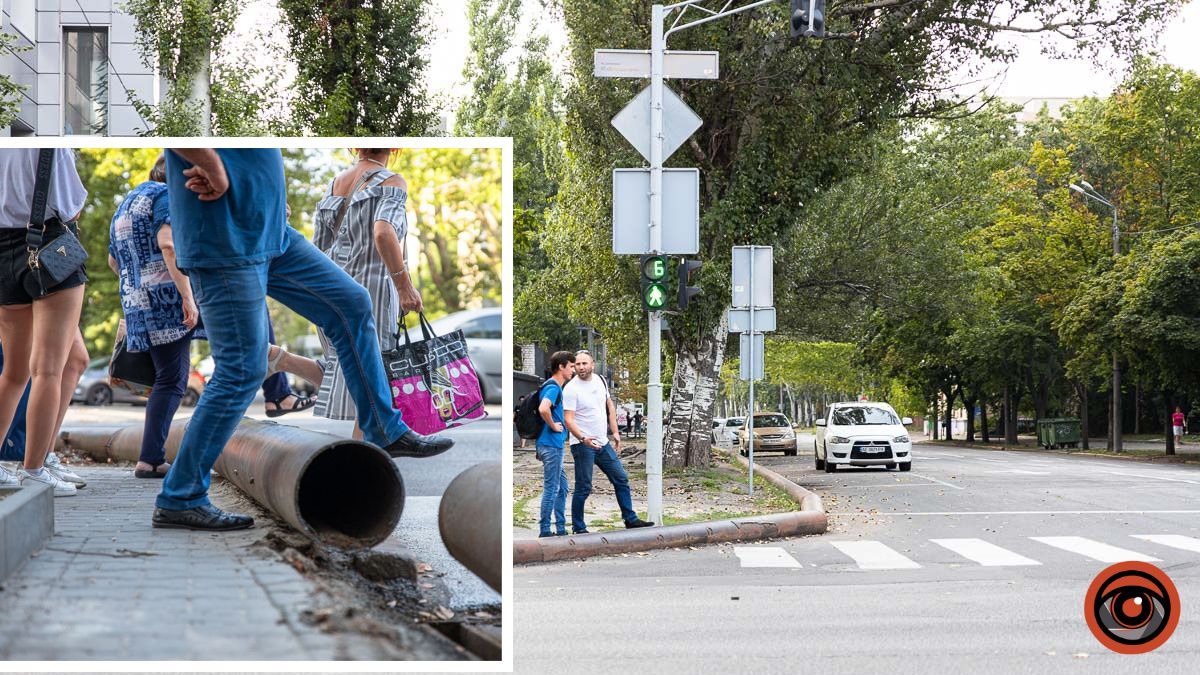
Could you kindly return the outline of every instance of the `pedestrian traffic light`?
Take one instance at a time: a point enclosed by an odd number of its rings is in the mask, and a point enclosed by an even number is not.
[[[822,0],[791,0],[791,37],[823,38],[825,34],[825,27],[824,18],[826,1]]]
[[[692,281],[692,276],[702,265],[701,261],[693,260],[681,259],[678,264],[678,294],[677,305],[679,310],[686,310],[691,298],[701,293],[701,289],[697,286],[690,285]]]
[[[641,256],[641,296],[644,310],[651,312],[661,311],[666,303],[665,279],[667,270],[667,262],[665,257],[660,255]]]

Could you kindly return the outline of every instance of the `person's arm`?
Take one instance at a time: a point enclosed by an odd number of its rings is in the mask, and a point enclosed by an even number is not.
[[[373,241],[388,271],[389,276],[397,291],[402,312],[419,312],[423,310],[423,301],[420,293],[416,290],[406,265],[405,251],[396,231],[396,226],[386,220],[377,220],[373,225]],[[390,177],[382,183],[383,186],[396,187],[407,191],[407,184],[402,177],[397,175]],[[404,213],[400,212],[392,216],[393,219],[404,217]]]
[[[556,433],[560,433],[563,429],[562,425],[555,421],[552,416],[552,404],[549,398],[544,398],[539,405],[539,413],[547,425]]]
[[[108,256],[108,265],[113,272],[115,274],[119,277],[120,275],[117,261],[116,260],[111,253]]]
[[[196,193],[201,201],[214,201],[220,198],[229,189],[229,181],[222,161],[218,153],[213,149],[174,149],[170,150],[194,165],[182,173],[188,178],[185,187]]]
[[[619,452],[620,450],[621,439],[615,406],[611,398],[606,398],[607,409],[609,414],[608,419],[612,441],[615,450]]]
[[[195,327],[198,321],[199,315],[188,277],[181,272],[177,266],[176,259],[176,252],[174,248],[171,226],[164,223],[160,228],[156,235],[157,244],[162,251],[165,264],[181,296],[183,307],[183,324],[190,329]]]

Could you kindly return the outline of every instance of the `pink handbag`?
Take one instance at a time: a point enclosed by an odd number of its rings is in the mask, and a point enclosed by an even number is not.
[[[420,320],[424,340],[415,343],[410,340],[407,328],[403,329],[404,343],[382,354],[395,405],[407,426],[422,434],[431,434],[484,419],[487,415],[477,374],[468,354],[466,342],[462,331],[455,331],[443,336],[436,335],[422,312]]]

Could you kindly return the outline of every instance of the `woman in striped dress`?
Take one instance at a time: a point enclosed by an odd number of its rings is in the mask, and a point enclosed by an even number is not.
[[[407,230],[406,208],[407,185],[403,178],[386,168],[392,149],[353,149],[357,161],[334,179],[329,192],[317,205],[314,238],[315,245],[366,289],[372,299],[376,327],[382,351],[396,347],[394,335],[401,312],[422,311],[422,297],[414,287],[406,266],[403,243]],[[325,350],[327,366],[314,411],[315,415],[341,420],[356,420],[356,411],[335,353],[324,334],[319,334]],[[353,437],[360,440],[363,434],[356,424]]]

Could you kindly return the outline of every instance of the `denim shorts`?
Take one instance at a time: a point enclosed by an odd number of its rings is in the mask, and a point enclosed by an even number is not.
[[[44,294],[37,277],[29,267],[25,228],[0,228],[0,305],[25,305],[55,292],[72,288],[85,284],[87,280],[86,272],[84,266],[69,275],[59,283],[45,289]],[[47,224],[46,241],[51,240],[64,232],[67,227],[56,221]],[[70,230],[77,233],[77,228],[73,223]]]

